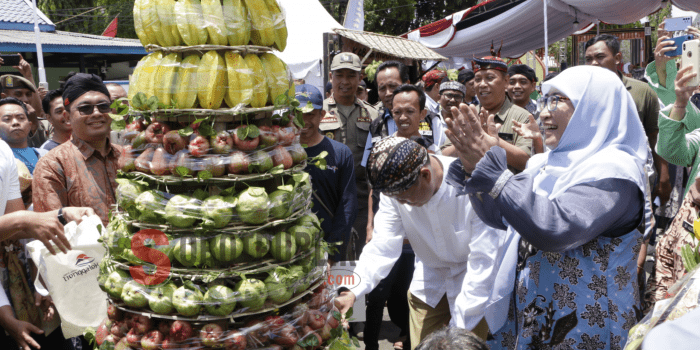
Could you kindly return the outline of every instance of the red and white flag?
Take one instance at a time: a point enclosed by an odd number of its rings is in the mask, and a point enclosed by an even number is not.
[[[102,36],[112,37],[116,37],[118,24],[118,17],[117,15],[110,23],[107,27],[102,34]]]

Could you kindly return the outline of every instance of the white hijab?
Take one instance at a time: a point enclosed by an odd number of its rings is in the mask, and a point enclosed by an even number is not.
[[[577,66],[565,70],[555,78],[543,84],[542,90],[545,96],[554,89],[570,99],[575,110],[556,148],[530,158],[524,173],[534,175],[533,191],[554,200],[572,186],[608,178],[626,179],[637,184],[646,198],[646,183],[645,164],[649,155],[646,136],[639,118],[634,101],[617,75],[607,69],[590,66]],[[502,246],[508,247],[499,253],[497,260],[500,264],[495,284],[485,312],[487,322],[492,330],[498,330],[505,322],[514,286],[520,235],[510,226]]]
[[[646,136],[638,115],[634,101],[619,77],[614,73],[604,68],[589,66],[578,66],[567,69],[550,81],[544,83],[542,89],[544,96],[554,89],[570,99],[575,109],[569,123],[556,148],[545,153],[536,155],[529,160],[525,173],[535,175],[533,191],[553,199],[564,193],[570,187],[607,178],[615,178],[628,180],[637,184],[642,192],[646,194],[646,176],[644,167],[649,156]]]

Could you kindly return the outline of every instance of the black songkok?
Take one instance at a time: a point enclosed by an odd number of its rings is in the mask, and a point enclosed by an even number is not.
[[[67,81],[64,86],[64,90],[62,96],[64,106],[67,106],[81,96],[88,92],[93,91],[101,92],[109,98],[110,94],[109,91],[99,76],[93,74],[81,73],[76,74]]]

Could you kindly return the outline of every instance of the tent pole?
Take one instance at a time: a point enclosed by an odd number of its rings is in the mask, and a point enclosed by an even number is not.
[[[34,27],[35,39],[37,54],[38,73],[39,81],[39,86],[46,85],[46,76],[44,67],[42,47],[40,39],[40,31],[38,21],[37,9],[36,0],[33,0],[33,7]]]
[[[548,73],[548,26],[547,9],[548,5],[547,4],[547,0],[543,0],[544,8],[544,39],[545,43],[544,48],[544,66],[545,70],[544,75],[546,76]]]

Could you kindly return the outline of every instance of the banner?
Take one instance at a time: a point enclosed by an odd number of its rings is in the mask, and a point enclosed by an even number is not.
[[[348,29],[362,31],[364,30],[364,0],[349,0],[346,10],[343,26]]]

